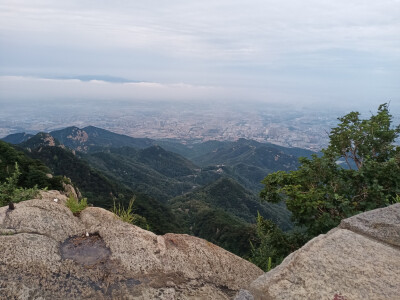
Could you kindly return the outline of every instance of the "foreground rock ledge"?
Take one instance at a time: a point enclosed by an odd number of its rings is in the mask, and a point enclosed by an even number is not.
[[[171,234],[160,236],[123,222],[116,218],[114,214],[100,208],[88,207],[76,218],[64,205],[66,198],[57,192],[51,191],[43,194],[42,199],[34,199],[16,204],[15,210],[10,211],[7,206],[0,208],[0,299],[233,299],[239,290],[246,287],[263,272],[254,265],[204,240],[187,235]]]
[[[325,235],[321,235],[313,239],[300,249],[287,257],[282,264],[253,281],[248,291],[243,291],[235,299],[298,300],[359,300],[377,300],[381,299],[390,300],[400,299],[400,204],[396,204],[389,207],[367,212],[342,221],[341,225]]]

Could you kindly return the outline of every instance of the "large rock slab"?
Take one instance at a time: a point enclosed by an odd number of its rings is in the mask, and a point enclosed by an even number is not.
[[[16,204],[15,210],[8,210],[8,206],[0,208],[0,299],[232,299],[237,292],[263,273],[258,267],[204,240],[187,235],[171,234],[160,236],[121,221],[112,213],[100,208],[88,207],[77,218],[64,205],[65,197],[53,191],[42,195],[44,199],[35,199]]]
[[[342,221],[339,227],[344,229],[348,229],[352,231],[387,243],[393,245],[400,247],[400,203],[387,207],[370,211],[351,217]]]
[[[399,233],[400,205],[397,204],[389,207],[372,211],[358,215],[343,221],[339,228],[334,229],[325,235],[321,235],[313,239],[304,246],[287,257],[282,264],[252,282],[249,289],[251,297],[255,299],[277,300],[279,299],[292,300],[319,300],[323,299],[330,300],[377,300],[382,299],[389,300],[400,299],[400,258]],[[236,299],[246,299],[243,295],[238,294]]]

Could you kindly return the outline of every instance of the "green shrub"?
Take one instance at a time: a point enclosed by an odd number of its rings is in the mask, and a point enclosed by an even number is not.
[[[6,182],[0,183],[0,206],[5,206],[10,202],[17,203],[26,200],[35,198],[38,194],[38,189],[36,185],[32,188],[24,188],[18,186],[18,181],[21,174],[19,168],[18,163],[15,163],[15,169],[13,173],[10,177],[6,178]]]
[[[81,198],[83,199],[79,200],[72,196],[70,196],[67,201],[66,204],[66,205],[72,212],[75,215],[79,214],[80,212],[88,206],[87,199],[85,198]]]
[[[280,264],[287,255],[301,247],[309,238],[306,234],[297,228],[289,232],[284,232],[274,223],[270,220],[266,220],[258,213],[257,222],[257,238],[256,243],[250,242],[251,250],[251,254],[248,260],[253,263],[265,271],[269,271],[276,266]]]

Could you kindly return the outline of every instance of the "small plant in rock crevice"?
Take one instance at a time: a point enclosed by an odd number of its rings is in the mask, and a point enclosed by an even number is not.
[[[115,199],[114,200],[113,208],[111,210],[119,219],[123,221],[140,227],[147,230],[151,230],[147,222],[146,218],[137,214],[136,215],[133,211],[133,204],[135,200],[134,196],[129,202],[128,207],[126,208],[122,205],[120,203],[116,204]]]
[[[75,197],[71,195],[66,202],[66,205],[71,211],[74,215],[79,215],[80,212],[88,206],[87,200],[86,198],[82,198],[81,200],[76,199]]]

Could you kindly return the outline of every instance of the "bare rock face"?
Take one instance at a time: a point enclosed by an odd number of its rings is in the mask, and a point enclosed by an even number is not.
[[[339,228],[333,229],[325,235],[321,235],[313,239],[300,249],[287,257],[280,266],[261,276],[251,283],[249,290],[254,299],[279,300],[302,299],[307,300],[318,299],[335,300],[400,299],[400,203],[389,207],[368,212],[343,220]],[[238,296],[237,299],[245,299]]]
[[[400,202],[389,207],[378,209],[357,215],[342,221],[339,227],[344,229],[348,229],[352,231],[392,245],[400,247]]]
[[[252,264],[204,240],[192,236],[176,234],[157,235],[121,221],[112,213],[100,208],[88,207],[76,218],[65,205],[65,196],[53,191],[42,194],[42,199],[35,199],[15,204],[15,210],[9,210],[7,206],[0,208],[0,299],[232,299],[239,290],[247,286],[264,272]]]

